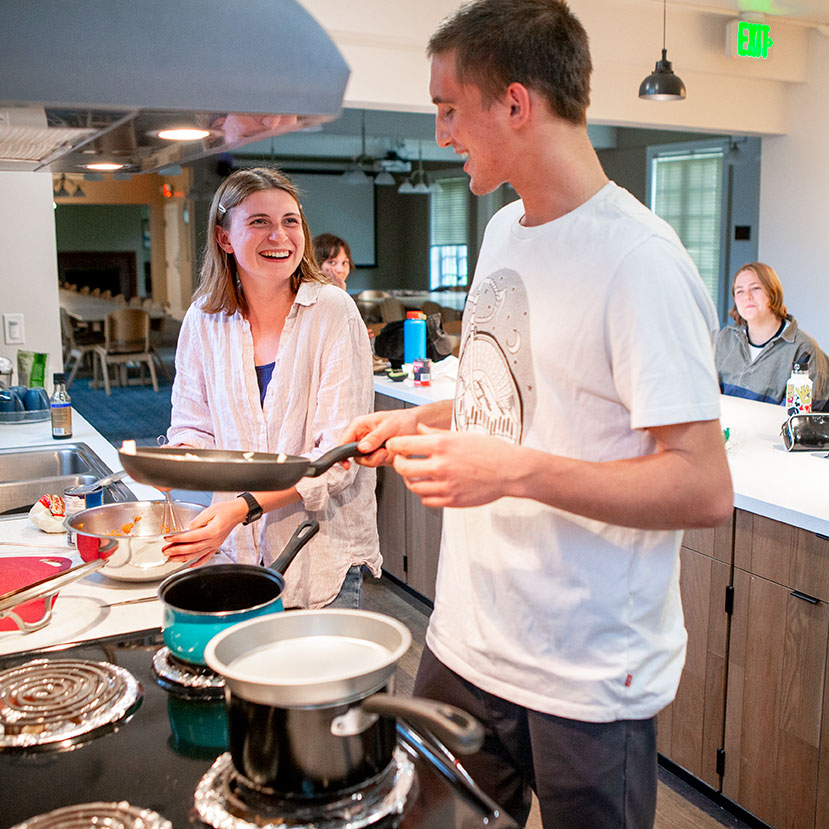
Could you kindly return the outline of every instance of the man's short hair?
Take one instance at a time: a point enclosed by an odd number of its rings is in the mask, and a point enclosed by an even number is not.
[[[463,84],[472,84],[480,88],[485,105],[501,96],[510,83],[518,82],[545,98],[552,112],[565,120],[578,124],[586,124],[586,110],[589,105],[591,62],[587,33],[564,0],[472,0],[445,19],[429,41],[427,52],[429,57],[454,51],[458,80]]]

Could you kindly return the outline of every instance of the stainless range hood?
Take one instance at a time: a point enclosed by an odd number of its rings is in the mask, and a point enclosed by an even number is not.
[[[339,114],[350,69],[321,25],[294,0],[24,0],[4,5],[0,34],[0,169],[84,173],[90,163],[118,163],[124,173],[150,172],[239,147],[254,141],[330,121]],[[208,134],[193,142],[168,141],[157,136],[161,129],[186,126],[203,128]]]

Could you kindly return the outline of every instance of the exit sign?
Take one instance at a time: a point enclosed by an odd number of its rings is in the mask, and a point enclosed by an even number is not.
[[[747,20],[735,20],[728,24],[727,31],[727,50],[729,55],[733,57],[744,57],[764,60],[768,59],[770,50],[774,42],[771,36],[770,26],[764,22]]]

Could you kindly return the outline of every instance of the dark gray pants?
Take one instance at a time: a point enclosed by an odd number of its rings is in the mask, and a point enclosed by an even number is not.
[[[654,821],[657,785],[656,718],[598,723],[576,721],[533,711],[484,692],[447,668],[425,647],[414,686],[414,694],[450,703],[477,717],[485,728],[485,744],[479,753],[459,759],[479,786],[519,824],[524,827],[531,808],[531,791],[538,795],[544,829],[652,829]]]

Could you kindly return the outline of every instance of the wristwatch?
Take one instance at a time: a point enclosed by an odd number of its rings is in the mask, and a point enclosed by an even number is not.
[[[247,525],[261,518],[263,514],[263,510],[261,506],[250,492],[243,492],[236,497],[244,499],[248,507],[248,512],[243,522],[243,525]]]

